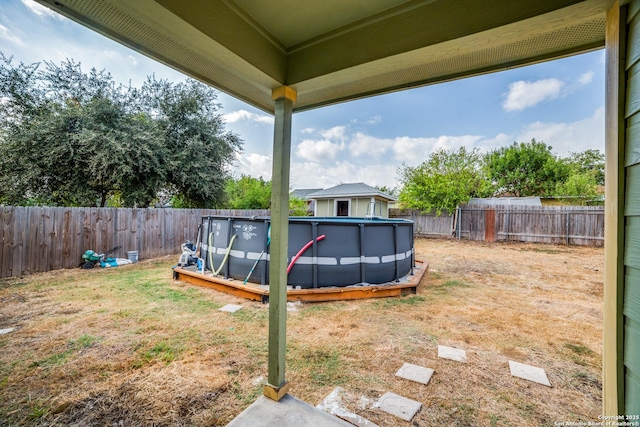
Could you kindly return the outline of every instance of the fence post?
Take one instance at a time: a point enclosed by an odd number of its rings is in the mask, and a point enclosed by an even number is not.
[[[461,230],[461,217],[462,209],[459,205],[456,210],[456,229],[457,239],[460,240]]]
[[[509,242],[510,225],[510,209],[508,205],[506,209],[505,220],[505,241],[508,242]]]
[[[485,209],[485,241],[490,242],[495,242],[496,238],[495,228],[495,224],[496,210],[494,209]]]
[[[567,247],[569,245],[570,233],[570,212],[568,209],[566,212],[566,243]]]

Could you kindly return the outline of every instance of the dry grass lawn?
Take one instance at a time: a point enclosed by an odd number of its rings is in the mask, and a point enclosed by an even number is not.
[[[603,249],[546,245],[490,244],[435,240],[416,240],[417,256],[431,265],[415,295],[399,298],[308,304],[289,304],[287,374],[293,395],[315,406],[337,386],[344,388],[347,408],[382,426],[437,426],[444,425],[529,426],[552,425],[559,421],[597,421],[601,408]],[[259,396],[267,374],[268,306],[171,280],[171,268],[178,256],[147,261],[111,270],[69,270],[0,281],[0,328],[16,327],[16,331],[0,336],[0,425],[197,426],[224,426]],[[410,423],[383,413],[372,405],[387,390],[420,401],[424,406]],[[552,388],[510,377],[508,359],[545,368]],[[430,367],[436,371],[429,385],[421,385],[393,376],[404,362]],[[467,349],[466,364],[436,358],[438,344]],[[216,310],[229,302],[245,306],[233,315]]]

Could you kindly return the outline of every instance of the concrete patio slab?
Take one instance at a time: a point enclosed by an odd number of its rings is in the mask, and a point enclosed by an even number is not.
[[[407,421],[410,421],[421,408],[422,403],[415,401],[393,393],[388,392],[381,396],[376,405],[379,408],[383,411]]]
[[[438,345],[438,357],[440,358],[452,360],[460,362],[466,362],[466,351],[464,350]]]
[[[395,376],[413,381],[427,385],[431,378],[434,373],[433,369],[420,366],[408,363],[404,363],[402,367],[398,371]]]
[[[509,360],[511,375],[517,377],[538,383],[546,386],[551,387],[551,385],[544,369],[532,366]]]
[[[220,311],[232,313],[233,313],[243,308],[241,305],[228,304],[223,307],[218,310]]]
[[[336,416],[358,427],[379,427],[378,425],[368,420],[361,416],[349,411],[343,406],[342,397],[346,392],[340,387],[336,387],[321,403],[316,406],[318,409]]]
[[[6,328],[4,329],[0,329],[0,335],[6,334],[14,331],[16,329],[14,328]]]
[[[287,394],[278,402],[263,396],[258,399],[227,425],[227,427],[270,427],[274,426],[283,427],[315,427],[319,426],[328,427],[352,427],[352,425],[334,416],[320,410]]]

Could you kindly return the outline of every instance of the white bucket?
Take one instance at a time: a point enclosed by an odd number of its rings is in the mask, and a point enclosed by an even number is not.
[[[128,251],[127,254],[127,258],[133,263],[137,263],[138,261],[138,251]]]

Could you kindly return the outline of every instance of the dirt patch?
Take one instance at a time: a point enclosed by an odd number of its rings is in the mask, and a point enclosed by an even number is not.
[[[338,385],[345,390],[344,403],[348,409],[383,426],[405,424],[375,408],[372,403],[388,390],[424,403],[411,424],[421,426],[458,425],[552,425],[556,422],[597,421],[601,406],[603,249],[547,245],[491,244],[417,239],[416,257],[429,262],[430,270],[421,281],[417,295],[395,298],[297,305],[287,313],[287,379],[292,385],[291,394],[315,406]],[[16,331],[0,336],[0,425],[225,425],[260,396],[267,373],[268,306],[171,280],[170,268],[176,261],[171,257],[108,270],[67,270],[0,282],[0,328],[16,327]],[[551,382],[550,388],[509,376],[508,359],[544,368]],[[394,373],[406,362],[436,369],[429,386],[396,378]],[[436,358],[438,344],[466,349],[466,364]],[[242,310],[232,314],[216,310],[228,303],[244,305]]]

